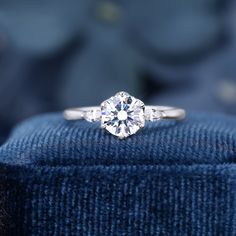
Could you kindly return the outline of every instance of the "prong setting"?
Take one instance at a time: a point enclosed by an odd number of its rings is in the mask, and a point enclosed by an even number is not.
[[[145,117],[144,113],[145,107],[144,103],[138,99],[137,99],[125,92],[121,91],[114,96],[105,101],[101,105],[101,127],[107,130],[107,131],[121,139],[127,138],[129,136],[135,134],[139,130],[144,127],[145,123]]]

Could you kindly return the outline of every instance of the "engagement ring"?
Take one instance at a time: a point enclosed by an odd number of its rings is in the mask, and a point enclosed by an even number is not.
[[[116,95],[101,103],[101,106],[72,108],[64,111],[64,118],[67,120],[79,120],[84,119],[90,122],[101,122],[101,127],[121,139],[126,138],[129,136],[135,134],[139,130],[145,126],[145,121],[149,121],[153,122],[165,119],[180,120],[184,119],[186,114],[184,110],[179,108],[164,106],[145,106],[142,101],[132,96],[125,92],[120,92],[116,94]]]

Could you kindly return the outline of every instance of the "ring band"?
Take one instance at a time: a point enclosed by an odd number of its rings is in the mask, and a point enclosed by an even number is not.
[[[184,119],[186,114],[184,109],[176,108],[177,107],[161,106],[145,106],[145,120],[148,121],[154,121],[162,119],[165,119],[170,120],[168,119],[180,120]],[[64,113],[64,118],[67,120],[79,120],[84,119],[90,122],[94,122],[102,120],[101,119],[100,113],[101,115],[101,107],[97,106],[92,106],[94,107],[86,107],[70,108],[65,110]]]
[[[125,138],[137,132],[139,129],[144,127],[145,121],[149,121],[153,122],[159,120],[181,120],[185,118],[186,114],[185,110],[179,108],[164,106],[145,106],[142,101],[133,97],[125,92],[119,92],[114,96],[103,102],[99,108],[99,106],[89,107],[83,107],[66,109],[63,114],[66,120],[79,120],[84,119],[90,122],[101,122],[103,128],[107,130],[112,134],[120,138]]]

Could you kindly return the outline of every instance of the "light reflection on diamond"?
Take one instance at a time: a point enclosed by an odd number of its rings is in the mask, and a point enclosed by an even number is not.
[[[145,122],[144,113],[144,103],[141,101],[131,96],[125,92],[120,92],[116,94],[116,95],[105,101],[101,105],[101,117],[102,127],[104,128],[112,134],[120,138],[124,138],[134,134],[141,128],[144,127]]]

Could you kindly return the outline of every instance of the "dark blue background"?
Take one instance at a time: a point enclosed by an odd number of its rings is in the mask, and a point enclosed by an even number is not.
[[[235,196],[236,118],[227,114],[236,114],[236,6],[233,0],[148,0],[122,0],[118,1],[98,0],[5,1],[0,0],[0,143],[5,142],[0,148],[0,235],[132,235],[187,235],[234,236],[236,231]],[[188,109],[187,118],[184,122],[163,122],[148,123],[144,129],[126,140],[119,140],[93,124],[86,122],[65,122],[61,113],[44,115],[29,119],[16,127],[6,142],[6,137],[14,125],[28,117],[46,112],[58,111],[70,106],[96,105],[119,90],[125,90],[151,104],[174,105]]]
[[[215,111],[236,114],[236,22],[235,6],[234,1],[226,0],[182,0],[172,1],[160,0],[140,1],[142,0],[116,1],[72,0],[68,2],[64,0],[50,1],[18,1],[0,1],[0,134],[2,142],[15,124],[27,117],[37,114],[50,111],[57,111],[69,106],[90,105],[96,105],[119,90],[124,90],[143,99],[147,103],[175,105],[194,110]]]

